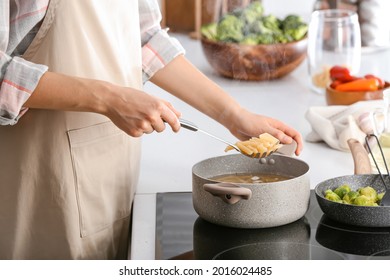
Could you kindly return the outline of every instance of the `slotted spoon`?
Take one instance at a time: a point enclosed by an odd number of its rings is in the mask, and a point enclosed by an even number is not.
[[[258,153],[249,155],[245,153],[236,145],[218,137],[208,132],[201,129],[195,124],[187,120],[179,118],[180,125],[184,128],[192,131],[197,132],[197,131],[205,134],[209,136],[222,142],[231,147],[240,153],[248,157],[255,158],[263,158],[269,156],[275,152],[277,150],[272,150],[262,153],[263,154]]]

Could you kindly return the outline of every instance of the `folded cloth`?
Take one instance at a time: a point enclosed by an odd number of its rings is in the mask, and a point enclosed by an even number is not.
[[[374,120],[374,112],[382,112],[384,104],[382,100],[375,100],[371,101],[361,101],[348,106],[341,105],[329,106],[324,106],[310,107],[304,116],[310,123],[312,130],[306,137],[306,141],[311,142],[326,142],[331,148],[348,152],[350,151],[348,146],[347,139],[354,138],[363,144],[364,144],[366,135],[370,133],[376,132],[381,130],[382,123]]]

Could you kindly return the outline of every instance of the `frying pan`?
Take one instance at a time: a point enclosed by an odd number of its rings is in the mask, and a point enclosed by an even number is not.
[[[361,187],[370,186],[374,188],[378,192],[384,192],[386,189],[381,179],[380,175],[375,174],[371,174],[371,167],[368,155],[362,144],[354,139],[349,139],[348,143],[351,150],[354,161],[355,169],[355,174],[328,179],[318,184],[315,188],[315,192],[318,203],[322,211],[330,218],[338,222],[354,226],[369,227],[390,227],[390,206],[360,206],[338,203],[326,199],[324,194],[327,189],[334,189],[345,184],[349,185],[351,189],[355,191]],[[388,175],[383,175],[387,184],[390,184],[390,179]]]

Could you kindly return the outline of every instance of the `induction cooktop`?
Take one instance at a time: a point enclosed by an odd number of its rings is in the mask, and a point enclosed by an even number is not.
[[[311,190],[310,206],[304,217],[292,223],[283,226],[261,229],[240,229],[221,226],[210,223],[200,218],[194,210],[192,204],[192,196],[191,192],[173,193],[158,193],[156,199],[156,259],[194,259],[205,260],[209,259],[242,260],[252,260],[256,259],[271,260],[332,260],[355,259],[362,260],[379,259],[390,260],[390,228],[369,228],[350,226],[336,222],[327,217],[319,207],[313,190]]]

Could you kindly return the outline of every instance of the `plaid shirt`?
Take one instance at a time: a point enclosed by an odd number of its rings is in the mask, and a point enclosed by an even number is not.
[[[41,77],[48,69],[46,65],[35,64],[25,60],[20,56],[25,52],[35,36],[38,30],[48,8],[49,0],[37,0],[33,1],[17,0],[2,0],[0,3],[0,125],[14,125],[18,120],[28,109],[22,106],[30,96],[36,87]],[[183,54],[184,50],[178,41],[167,34],[167,30],[163,30],[160,25],[161,15],[158,4],[156,0],[139,0],[139,9],[142,49],[143,81],[145,82],[157,72],[179,54]]]

